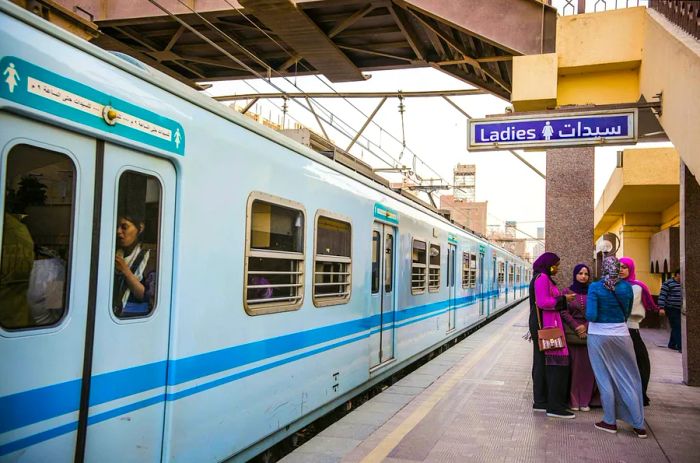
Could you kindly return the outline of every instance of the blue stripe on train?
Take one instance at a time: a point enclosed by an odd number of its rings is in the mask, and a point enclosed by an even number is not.
[[[361,332],[361,335],[263,365],[181,391],[165,395],[161,394],[90,417],[89,425],[167,400],[173,401],[288,363],[348,344],[368,337],[372,329],[379,327],[379,314],[370,317],[268,339],[182,359],[169,361],[170,366],[167,384],[171,386],[233,368]],[[65,401],[65,397],[79,397],[80,379],[45,387],[0,398],[0,414],[3,418],[0,429],[4,432],[78,410],[78,401]],[[164,386],[166,361],[149,364],[95,376],[92,380],[90,406],[96,405]],[[391,313],[394,319],[387,319],[384,323],[407,320],[403,323],[395,323],[398,328],[444,313],[449,304],[446,300]],[[0,456],[14,451],[75,430],[77,423],[70,423],[0,446]],[[457,308],[465,308],[480,298],[488,298],[498,294],[494,291],[460,298],[455,301]]]

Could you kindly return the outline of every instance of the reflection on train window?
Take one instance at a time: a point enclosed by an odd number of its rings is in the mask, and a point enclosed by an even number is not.
[[[389,294],[393,288],[393,254],[394,252],[393,235],[387,233],[385,242],[384,263],[384,291]]]
[[[317,218],[316,237],[316,249],[314,261],[314,275],[313,298],[314,303],[317,307],[347,303],[350,298],[351,288],[351,223],[326,216],[320,214]]]
[[[505,262],[503,261],[498,261],[498,270],[497,283],[500,285],[504,283],[505,281]]]
[[[508,265],[508,285],[511,286],[513,285],[514,281],[514,266],[513,264],[509,262]]]
[[[22,143],[12,148],[7,158],[5,182],[2,243],[0,259],[0,325],[6,329],[28,328],[55,325],[64,317],[67,308],[68,280],[70,273],[70,257],[72,237],[72,223],[74,214],[75,166],[68,156]]]
[[[436,244],[430,244],[429,265],[429,281],[428,283],[429,291],[434,292],[439,290],[440,280],[440,246]]]
[[[119,177],[117,219],[115,238],[115,268],[112,303],[112,310],[117,317],[122,318],[144,317],[152,313],[156,305],[157,282],[158,245],[161,203],[161,184],[155,177],[132,171],[126,171]]]
[[[371,291],[373,295],[379,292],[380,284],[380,274],[379,259],[381,255],[380,248],[380,243],[381,243],[379,231],[372,231],[372,270]]]
[[[426,287],[426,242],[414,239],[412,247],[412,275],[411,286],[412,294],[419,294],[424,292]]]
[[[302,206],[287,200],[279,199],[260,194],[254,194],[251,198],[265,197],[270,200],[253,199],[249,211],[247,254],[247,263],[245,281],[245,309],[248,314],[254,315],[293,310],[301,306],[303,298],[304,228],[304,214]]]
[[[470,254],[466,252],[463,252],[462,259],[462,288],[465,289],[469,288],[470,276],[469,258]]]
[[[477,258],[476,254],[471,254],[470,259],[470,278],[469,285],[472,289],[476,287],[478,269],[477,268]]]

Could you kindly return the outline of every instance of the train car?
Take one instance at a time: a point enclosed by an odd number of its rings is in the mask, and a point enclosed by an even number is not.
[[[246,460],[441,345],[527,296],[527,262],[446,221],[440,215],[242,116],[186,86],[130,58],[108,53],[3,0],[0,4],[0,164],[1,209],[0,298],[0,461],[170,461],[174,462]]]

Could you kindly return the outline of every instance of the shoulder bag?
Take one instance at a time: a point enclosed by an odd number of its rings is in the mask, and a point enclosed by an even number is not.
[[[542,324],[540,314],[540,308],[536,307],[538,322],[538,344],[540,351],[545,352],[543,351],[565,348],[567,344],[566,343],[565,335],[560,327],[552,327],[542,328]]]

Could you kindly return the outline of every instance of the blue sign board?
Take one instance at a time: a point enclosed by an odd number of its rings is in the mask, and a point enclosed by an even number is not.
[[[0,85],[0,99],[4,99],[90,127],[180,155],[185,155],[185,133],[183,127],[177,122],[136,105],[55,73],[14,56],[5,56],[0,59],[0,71],[4,75]]]
[[[614,144],[636,143],[637,137],[637,109],[580,112],[559,112],[551,114],[524,115],[508,116],[469,120],[468,129],[468,151],[491,150],[498,150],[514,148],[550,148],[583,145]]]
[[[391,224],[398,225],[399,221],[399,216],[396,211],[385,206],[380,203],[375,203],[374,208],[374,218],[387,222]]]

